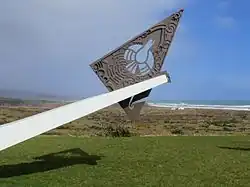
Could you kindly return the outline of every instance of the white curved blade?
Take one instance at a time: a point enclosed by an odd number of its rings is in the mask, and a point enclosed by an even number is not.
[[[82,100],[63,106],[38,114],[19,120],[9,123],[0,126],[0,151],[17,144],[41,134],[56,128],[70,122],[92,113],[104,108],[112,105],[120,101],[140,93],[149,89],[168,82],[168,78],[164,74],[159,76],[124,88],[123,88],[107,93],[92,97]]]

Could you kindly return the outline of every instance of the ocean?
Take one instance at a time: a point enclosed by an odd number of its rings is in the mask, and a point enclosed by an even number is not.
[[[176,109],[192,108],[203,109],[216,109],[235,110],[250,111],[250,100],[162,100],[160,101],[150,101],[149,100],[148,105],[158,107],[166,107]]]

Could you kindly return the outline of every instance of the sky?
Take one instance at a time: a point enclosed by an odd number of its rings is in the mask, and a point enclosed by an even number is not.
[[[238,3],[232,0],[131,0],[36,0],[9,0],[0,2],[0,89],[24,90],[50,94],[81,97],[87,97],[108,92],[90,68],[89,64],[161,20],[182,8],[185,10],[162,70],[168,70],[172,80],[172,84],[164,84],[152,90],[149,100],[182,100],[186,99],[199,100],[245,100],[250,99],[250,72],[250,41],[250,25],[248,9],[250,1],[242,0]]]

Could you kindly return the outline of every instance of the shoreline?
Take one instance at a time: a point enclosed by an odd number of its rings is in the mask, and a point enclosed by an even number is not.
[[[239,111],[250,111],[250,105],[204,105],[186,104],[181,104],[163,103],[155,103],[149,102],[148,101],[147,106],[151,107],[162,108],[167,108],[173,110],[177,110],[194,109],[212,110],[222,110]]]

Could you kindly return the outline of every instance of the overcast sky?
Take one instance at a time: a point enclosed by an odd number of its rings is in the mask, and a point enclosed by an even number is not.
[[[222,99],[227,91],[232,94],[227,98],[239,99],[248,97],[250,90],[250,85],[241,82],[250,77],[245,69],[248,65],[236,72],[241,81],[236,81],[232,74],[233,66],[227,70],[226,62],[232,65],[237,58],[228,57],[233,51],[232,47],[219,56],[215,49],[221,49],[223,41],[232,41],[232,36],[239,34],[241,28],[235,29],[237,22],[228,9],[233,6],[230,1],[217,1],[213,0],[209,2],[192,0],[76,0],[8,0],[0,2],[0,89],[7,89],[26,90],[52,94],[86,97],[99,94],[107,91],[88,65],[114,48],[119,46],[129,39],[181,8],[185,9],[181,23],[164,65],[163,69],[169,71],[173,82],[169,85],[162,85],[152,91],[151,99]],[[225,38],[216,42],[214,36],[217,28],[220,36]],[[235,53],[238,57],[242,56],[243,50]],[[216,67],[220,62],[223,66],[219,71]],[[231,32],[231,35],[224,35],[225,32]],[[247,62],[247,57],[242,60]],[[208,32],[207,28],[213,30]],[[216,90],[211,93],[211,89]],[[212,49],[210,54],[207,52]]]

